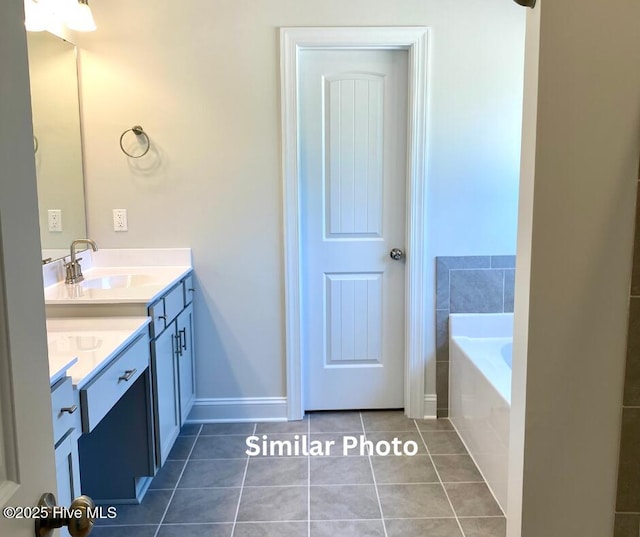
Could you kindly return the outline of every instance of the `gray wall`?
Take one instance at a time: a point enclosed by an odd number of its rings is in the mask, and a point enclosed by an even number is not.
[[[427,241],[430,290],[435,289],[435,255],[461,255],[475,248],[491,254],[515,250],[522,88],[524,10],[509,0],[400,0],[391,4],[386,0],[191,0],[184,2],[165,0],[112,0],[91,4],[99,31],[80,36],[88,231],[103,248],[134,247],[192,247],[199,292],[195,305],[198,382],[197,393],[199,398],[285,397],[282,194],[278,28],[284,26],[425,25],[431,28],[429,84],[428,151],[429,156]],[[132,162],[117,147],[121,132],[140,123],[151,138],[153,149],[147,157]],[[435,355],[434,310],[428,312],[428,357],[433,371],[427,375],[427,392],[435,393]],[[129,233],[115,233],[112,229],[112,208],[127,208]]]
[[[607,537],[613,533],[623,385],[640,142],[640,3],[626,0],[565,0],[539,2],[535,10],[528,9],[522,164],[520,191],[514,324],[512,403],[510,431],[509,486],[507,529],[508,537]]]
[[[638,189],[636,205],[636,227],[630,299],[630,308],[628,329],[626,371],[624,389],[622,413],[621,441],[619,459],[617,499],[616,504],[615,537],[638,537],[640,533],[640,343],[640,189]]]
[[[514,304],[515,256],[503,256],[460,256],[438,257],[436,263],[436,375],[437,410],[438,417],[448,417],[449,403],[449,313],[492,313],[513,312]]]

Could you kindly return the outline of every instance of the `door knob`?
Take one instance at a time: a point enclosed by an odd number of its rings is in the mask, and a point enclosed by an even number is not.
[[[42,509],[40,517],[35,519],[35,537],[51,537],[55,529],[66,526],[69,532],[72,537],[85,537],[90,534],[95,520],[95,505],[93,501],[90,497],[83,495],[73,500],[70,507],[67,510],[57,506],[56,497],[50,493],[44,493],[40,499],[38,507]]]
[[[404,258],[405,256],[404,252],[401,249],[397,248],[393,248],[390,252],[390,257],[394,260],[400,260]]]

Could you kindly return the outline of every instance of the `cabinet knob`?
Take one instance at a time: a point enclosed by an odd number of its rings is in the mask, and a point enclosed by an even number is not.
[[[91,531],[94,524],[95,516],[95,504],[90,497],[83,495],[73,500],[69,509],[62,509],[57,506],[57,502],[55,496],[50,493],[46,493],[41,496],[38,506],[41,510],[41,516],[35,520],[35,533],[36,537],[51,537],[55,529],[66,526],[69,532],[72,537],[86,537]]]

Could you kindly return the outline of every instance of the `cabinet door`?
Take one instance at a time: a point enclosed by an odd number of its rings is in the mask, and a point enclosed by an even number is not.
[[[57,504],[61,506],[68,507],[74,499],[81,494],[77,437],[75,430],[71,429],[67,435],[58,445],[55,450],[56,471],[57,485]],[[69,531],[65,528],[60,528],[60,537],[69,537]]]
[[[157,461],[159,467],[163,465],[179,433],[180,425],[177,364],[175,359],[178,342],[176,335],[175,323],[172,323],[152,344],[152,359],[154,382],[153,381],[154,391]]]
[[[180,395],[181,425],[185,422],[195,400],[195,385],[194,362],[195,357],[193,349],[193,305],[189,305],[179,316],[177,320],[180,348],[178,359]]]

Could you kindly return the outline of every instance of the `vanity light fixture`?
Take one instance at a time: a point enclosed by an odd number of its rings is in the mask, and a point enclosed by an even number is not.
[[[51,28],[55,28],[62,23],[72,30],[83,32],[96,31],[96,25],[90,8],[88,4],[88,0],[24,0],[25,10],[25,26],[28,32],[42,31]]]
[[[27,31],[36,32],[44,31],[48,26],[50,22],[49,15],[46,10],[44,5],[34,0],[25,0],[24,4],[25,12],[25,26]]]
[[[87,0],[78,0],[76,6],[70,13],[66,23],[69,28],[76,31],[85,32],[95,31],[97,27],[90,7]]]

